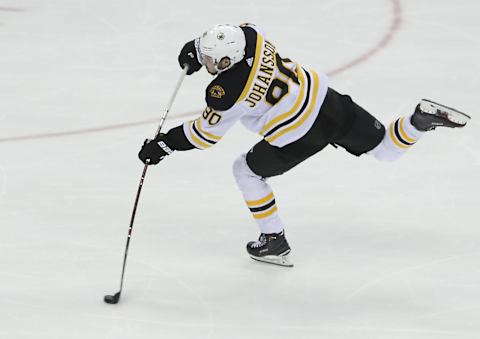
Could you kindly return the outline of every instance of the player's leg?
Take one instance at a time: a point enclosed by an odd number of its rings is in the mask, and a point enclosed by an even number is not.
[[[233,167],[234,174],[238,185],[251,212],[261,231],[261,235],[258,241],[247,244],[247,250],[252,257],[257,260],[270,252],[276,254],[287,253],[291,250],[284,238],[284,224],[279,215],[278,208],[271,188],[267,182],[267,178],[282,174],[299,164],[325,147],[338,135],[343,135],[345,131],[349,129],[354,116],[345,106],[343,97],[333,90],[329,89],[319,114],[311,129],[302,137],[298,140],[281,148],[270,145],[264,140],[258,143],[247,153],[237,158]],[[270,251],[269,246],[276,243],[282,245]]]
[[[414,113],[411,117],[411,121],[417,130],[424,131],[428,131],[433,130],[437,127],[449,127],[451,128],[464,127],[471,118],[466,114],[455,109],[426,99],[422,99],[416,108]]]
[[[439,126],[448,127],[464,127],[470,117],[454,109],[426,100],[422,100],[412,115],[400,118],[391,123],[387,129],[374,117],[361,107],[355,103],[347,96],[342,96],[345,109],[351,111],[354,117],[352,125],[345,134],[339,137],[335,138],[334,143],[343,147],[349,152],[358,156],[365,153],[371,154],[377,159],[385,161],[392,161],[397,159],[401,156],[423,136],[426,131],[434,129]]]
[[[258,226],[259,226],[261,234],[258,240],[247,243],[247,251],[253,259],[286,266],[292,266],[286,257],[290,252],[290,247],[285,237],[284,228],[284,224],[280,217],[273,191],[265,178],[253,172],[247,163],[247,155],[242,153],[235,161],[233,165],[233,171],[237,184],[241,191],[246,204]]]
[[[349,122],[345,124],[346,128],[344,129],[343,133],[338,135],[333,138],[333,143],[344,148],[350,153],[354,155],[359,156],[372,150],[382,143],[386,134],[386,130],[383,124],[372,115],[352,100],[349,96],[340,94],[335,92],[341,105],[338,106],[345,112],[341,113],[350,117]]]
[[[414,113],[410,116],[400,118],[391,123],[385,136],[381,143],[370,152],[368,152],[380,160],[395,160],[401,156],[423,136],[425,132],[433,130],[437,127],[448,127],[452,128],[465,126],[470,118],[469,116],[456,110],[440,104],[424,99],[416,107]]]
[[[383,161],[392,161],[397,159],[403,155],[409,149],[425,134],[425,131],[421,131],[414,127],[409,116],[406,117],[402,117],[391,123],[386,131],[384,136],[380,143],[368,153],[372,155],[377,159]]]
[[[410,116],[400,118],[391,123],[382,142],[369,153],[376,157],[377,159],[390,161],[398,158],[408,150],[412,146],[428,131],[434,130],[437,127],[448,127],[452,128],[459,127],[464,127],[470,118],[469,116],[449,107],[424,99],[416,107],[414,113]]]
[[[237,184],[241,191],[247,206],[255,219],[262,233],[280,233],[283,229],[283,223],[279,216],[278,211],[273,192],[265,177],[263,177],[252,171],[247,162],[247,155],[242,153],[234,162],[233,167],[233,171]]]
[[[241,155],[234,161],[233,170],[238,186],[242,193],[247,206],[260,229],[261,234],[258,240],[247,243],[247,251],[253,259],[285,266],[292,266],[287,257],[290,247],[285,237],[284,229],[285,225],[280,216],[273,192],[266,178],[283,174],[323,148],[328,144],[319,138],[316,144],[303,145],[303,139],[281,148],[270,145],[264,140],[258,143],[246,154]]]

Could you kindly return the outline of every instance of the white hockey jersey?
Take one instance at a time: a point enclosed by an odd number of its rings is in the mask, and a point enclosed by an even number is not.
[[[218,75],[209,85],[206,90],[206,98],[207,106],[200,118],[183,123],[183,130],[190,143],[198,149],[206,149],[218,142],[222,137],[238,120],[250,130],[261,135],[271,145],[281,147],[296,141],[306,134],[316,119],[327,92],[328,86],[328,79],[326,75],[317,73],[312,70],[306,70],[299,64],[289,59],[281,58],[276,48],[256,26],[248,24],[241,26],[245,34],[247,43],[245,58],[230,69]]]

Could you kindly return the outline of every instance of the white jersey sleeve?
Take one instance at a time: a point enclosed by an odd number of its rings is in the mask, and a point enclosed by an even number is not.
[[[234,107],[224,111],[215,111],[212,107],[207,106],[200,117],[194,120],[188,121],[183,124],[183,130],[189,142],[198,149],[206,149],[216,144],[241,117],[243,114]]]

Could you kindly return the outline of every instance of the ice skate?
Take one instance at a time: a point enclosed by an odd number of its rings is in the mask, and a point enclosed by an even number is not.
[[[257,241],[252,241],[247,244],[247,251],[251,258],[258,261],[288,267],[293,267],[293,264],[289,260],[288,255],[291,250],[289,245],[285,237],[284,230],[280,233],[266,234],[262,233]]]
[[[452,128],[459,127],[464,127],[471,117],[457,110],[434,102],[423,98],[417,106],[413,115],[411,118],[411,122],[414,127],[420,131],[426,131],[433,130],[437,127],[448,127]]]

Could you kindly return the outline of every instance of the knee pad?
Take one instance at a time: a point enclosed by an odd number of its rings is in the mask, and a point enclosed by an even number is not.
[[[246,154],[242,154],[235,160],[232,167],[233,173],[237,183],[241,187],[247,186],[253,181],[263,180],[262,178],[253,172],[249,167],[246,161]]]

